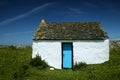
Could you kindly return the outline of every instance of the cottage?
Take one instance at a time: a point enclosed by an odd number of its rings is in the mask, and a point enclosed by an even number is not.
[[[74,64],[80,62],[84,62],[88,64],[97,64],[102,63],[109,60],[109,40],[107,34],[103,29],[100,23],[96,22],[52,22],[46,23],[46,21],[44,20],[42,20],[33,37],[33,49],[32,58],[36,57],[36,55],[40,55],[42,59],[46,61],[50,66],[58,69],[67,68],[72,68]]]

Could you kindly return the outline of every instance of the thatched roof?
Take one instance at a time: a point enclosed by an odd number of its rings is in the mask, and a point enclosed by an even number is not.
[[[100,23],[96,22],[52,22],[46,23],[43,19],[37,30],[35,33],[34,37],[33,35],[33,40],[104,40],[104,39],[108,38],[107,34],[103,29]]]

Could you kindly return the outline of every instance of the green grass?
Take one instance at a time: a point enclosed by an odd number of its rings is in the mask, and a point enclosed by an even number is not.
[[[90,65],[85,66],[85,68],[81,68],[77,70],[68,69],[58,70],[50,71],[49,68],[45,69],[42,70],[36,67],[34,67],[30,66],[30,62],[32,53],[32,48],[30,47],[21,48],[11,47],[3,47],[5,48],[0,48],[0,80],[120,80],[120,47],[114,48],[110,50],[110,60],[102,64],[98,64]]]

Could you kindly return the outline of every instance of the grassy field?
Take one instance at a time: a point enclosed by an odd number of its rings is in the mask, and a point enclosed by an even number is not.
[[[17,48],[12,46],[10,47],[1,47],[0,50],[0,80],[120,80],[120,47],[112,48],[110,51],[110,59],[109,61],[102,64],[91,65],[87,65],[87,67],[82,67],[81,69],[74,71],[71,69],[58,70],[50,71],[49,68],[45,69],[42,70],[36,67],[33,67],[29,64],[31,59],[32,49],[31,47]]]

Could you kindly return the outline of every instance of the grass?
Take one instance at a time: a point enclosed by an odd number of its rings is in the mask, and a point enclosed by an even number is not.
[[[34,67],[31,66],[30,63],[32,52],[32,48],[30,47],[18,48],[11,46],[9,47],[4,47],[0,48],[0,80],[120,80],[120,47],[112,48],[110,51],[110,60],[102,64],[100,64],[88,65],[83,68],[81,68],[77,70],[68,69],[58,70],[50,71],[49,68],[41,70],[41,69]]]

